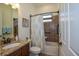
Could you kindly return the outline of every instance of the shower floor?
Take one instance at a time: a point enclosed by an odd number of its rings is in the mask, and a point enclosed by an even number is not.
[[[44,53],[43,55],[54,56],[58,56],[58,43],[56,42],[46,42]]]

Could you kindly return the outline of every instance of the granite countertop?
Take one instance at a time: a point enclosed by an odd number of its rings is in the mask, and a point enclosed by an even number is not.
[[[20,45],[12,48],[6,49],[0,49],[0,56],[6,56],[11,53],[19,49],[23,46],[31,42],[31,40],[30,39],[26,40],[22,40],[15,42],[12,43],[22,43]],[[10,44],[12,44],[11,42]],[[8,45],[9,45],[9,44],[8,43]],[[5,46],[6,46],[6,45],[5,44]]]

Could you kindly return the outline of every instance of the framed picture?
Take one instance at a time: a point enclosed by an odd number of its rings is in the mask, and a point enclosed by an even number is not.
[[[24,18],[22,18],[22,26],[24,27],[28,27],[29,26],[29,22],[28,19]]]

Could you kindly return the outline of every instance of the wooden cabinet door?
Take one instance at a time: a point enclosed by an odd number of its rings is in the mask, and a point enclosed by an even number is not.
[[[21,48],[22,57],[23,56],[29,56],[29,44],[27,44]]]
[[[17,50],[12,53],[6,56],[21,56],[21,49],[19,49]]]
[[[29,43],[25,45],[19,49],[15,51],[8,55],[6,56],[29,56]]]

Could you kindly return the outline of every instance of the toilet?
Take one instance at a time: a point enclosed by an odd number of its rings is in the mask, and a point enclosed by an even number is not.
[[[34,46],[32,47],[30,47],[31,56],[38,56],[40,54],[41,50],[41,48]]]

